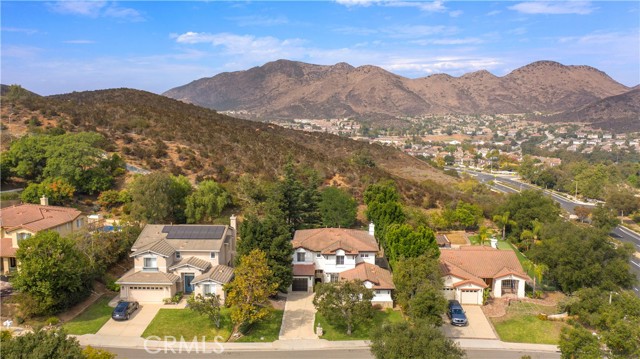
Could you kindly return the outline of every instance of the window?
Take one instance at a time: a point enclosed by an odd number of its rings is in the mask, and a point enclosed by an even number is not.
[[[203,287],[203,294],[206,295],[214,295],[215,293],[215,284],[204,284]]]
[[[32,236],[31,233],[18,233],[17,237],[18,241],[29,238]]]
[[[297,254],[297,261],[300,262],[304,262],[305,260],[305,253],[303,252],[299,252],[295,254]]]
[[[330,278],[330,282],[334,283],[337,282],[338,282],[338,273],[331,273],[329,274]]]
[[[83,220],[81,219],[77,219],[76,222],[76,226],[77,228],[81,228],[83,224]]]
[[[381,294],[381,290],[375,290],[375,294]]]
[[[316,256],[316,258],[320,258],[323,256],[319,253],[317,253]]]
[[[10,257],[9,260],[10,264],[8,265],[11,267],[16,267],[17,264],[16,259],[15,257]]]
[[[181,257],[181,253],[178,251],[175,252],[175,257],[176,259],[180,259]]]
[[[336,265],[344,265],[344,256],[336,256]]]
[[[211,259],[215,259],[216,257],[216,252],[210,252],[210,257]]]
[[[360,257],[364,258],[368,258],[369,256],[369,254],[367,253],[362,253],[361,252]]]
[[[157,260],[156,258],[148,257],[149,258],[144,258],[144,264],[143,269],[146,270],[158,270],[157,265]]]

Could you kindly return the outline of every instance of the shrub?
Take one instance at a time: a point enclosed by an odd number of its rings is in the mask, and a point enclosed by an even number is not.
[[[46,321],[47,324],[53,326],[59,324],[60,322],[59,318],[52,316],[53,317],[49,317]]]

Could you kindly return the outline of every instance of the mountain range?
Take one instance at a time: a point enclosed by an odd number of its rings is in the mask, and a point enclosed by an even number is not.
[[[221,73],[212,77],[199,79],[188,84],[168,90],[163,95],[186,102],[221,111],[236,111],[245,117],[263,119],[324,118],[341,118],[348,117],[371,121],[420,115],[453,113],[458,114],[538,113],[557,114],[569,111],[576,116],[593,112],[579,112],[580,108],[594,104],[606,98],[624,94],[632,89],[617,82],[603,72],[588,66],[567,66],[551,61],[538,61],[517,69],[501,78],[483,70],[456,77],[440,74],[414,79],[409,79],[371,65],[355,67],[342,62],[332,66],[317,65],[285,60],[279,60],[243,71]],[[563,116],[554,116],[553,120],[563,120]]]

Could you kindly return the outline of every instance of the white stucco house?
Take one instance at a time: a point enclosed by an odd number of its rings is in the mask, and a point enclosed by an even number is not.
[[[384,307],[393,307],[391,292],[395,289],[390,271],[375,264],[379,248],[374,236],[374,227],[372,223],[367,231],[338,228],[326,228],[299,230],[295,232],[292,244],[294,249],[293,264],[293,283],[289,290],[311,292],[315,283],[337,282],[339,280],[362,280],[367,288],[374,290],[373,304],[378,304]]]
[[[120,298],[141,302],[160,303],[179,292],[186,294],[218,294],[223,302],[226,296],[222,286],[232,280],[233,274],[232,266],[236,245],[236,217],[231,216],[231,225],[146,225],[134,244],[130,256],[134,258],[134,268],[121,277],[116,283],[120,284]]]
[[[506,295],[511,295],[522,299],[525,295],[525,283],[531,280],[522,267],[515,253],[509,250],[500,250],[483,246],[463,246],[458,249],[441,249],[440,260],[440,266],[443,277],[445,298],[458,300],[461,304],[470,304],[483,305],[483,292],[486,287],[490,289],[492,298],[500,298]]]

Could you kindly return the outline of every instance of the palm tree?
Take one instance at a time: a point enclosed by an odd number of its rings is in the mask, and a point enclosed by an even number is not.
[[[533,291],[535,294],[536,288],[536,283],[538,282],[542,282],[543,277],[545,273],[549,270],[548,266],[542,263],[538,264],[537,264],[532,261],[526,261],[525,264],[526,269],[529,273],[533,274]]]
[[[506,235],[506,227],[508,226],[512,226],[517,224],[516,222],[510,219],[510,213],[511,212],[507,211],[500,215],[494,215],[493,220],[495,222],[501,227],[502,227],[502,239],[504,242]]]
[[[520,237],[521,241],[526,243],[527,249],[527,250],[530,249],[530,243],[534,241],[534,235],[532,231],[530,230],[525,230],[521,233]]]
[[[478,231],[478,243],[483,246],[491,234],[491,232],[489,228],[485,226],[480,226],[479,230]]]

